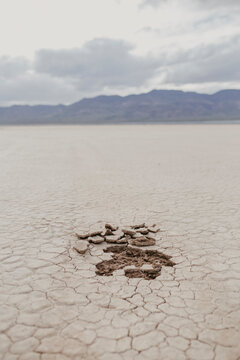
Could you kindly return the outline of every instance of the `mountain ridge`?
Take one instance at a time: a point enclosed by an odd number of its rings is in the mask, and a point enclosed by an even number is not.
[[[126,96],[112,95],[102,95],[92,98],[86,98],[68,105],[13,105],[9,107],[0,107],[0,125],[49,124],[100,124],[107,123],[111,124],[116,123],[160,122],[193,121],[220,120],[240,120],[240,90],[231,89],[227,89],[211,94],[207,94],[192,92],[186,92],[179,90],[153,90],[147,93],[139,94],[131,94]]]

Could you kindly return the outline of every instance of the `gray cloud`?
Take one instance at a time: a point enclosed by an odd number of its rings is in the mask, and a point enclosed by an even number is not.
[[[24,74],[14,79],[2,79],[0,82],[0,97],[1,101],[0,106],[7,106],[15,104],[47,104],[68,103],[77,100],[79,95],[76,91],[75,87],[69,82],[65,82],[64,80],[52,78],[48,76],[43,75],[31,74]]]
[[[140,7],[150,6],[155,7],[157,7],[166,2],[168,1],[166,0],[142,0],[140,4]]]
[[[240,3],[239,0],[196,0],[196,3],[201,6],[208,7],[215,7],[213,8],[222,7],[240,7]]]
[[[232,7],[240,7],[240,1],[238,0],[188,0],[189,4],[192,6],[196,5],[202,8],[216,8],[223,7],[227,8]],[[140,7],[150,6],[157,7],[167,2],[172,1],[170,0],[142,0],[140,4]]]
[[[174,64],[166,69],[166,72],[164,82],[166,83],[183,84],[196,83],[240,81],[240,71],[239,67],[240,59],[240,35],[225,40],[218,44],[201,46],[192,49],[185,52],[179,52],[176,56]]]
[[[0,79],[9,79],[14,78],[24,73],[28,70],[30,65],[28,61],[24,58],[20,57],[14,58],[3,56],[4,57],[0,57]]]
[[[86,43],[81,49],[59,50],[41,50],[37,52],[34,67],[36,72],[47,74],[54,77],[72,78],[80,89],[92,89],[99,90],[105,87],[139,86],[145,83],[149,79],[154,76],[156,70],[159,65],[159,58],[158,61],[149,56],[141,57],[133,54],[134,47],[130,44],[122,40],[102,39],[96,39]]]

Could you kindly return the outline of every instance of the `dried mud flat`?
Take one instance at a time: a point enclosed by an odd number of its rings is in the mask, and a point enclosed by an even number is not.
[[[112,126],[0,127],[0,360],[206,360],[239,360],[240,307],[239,303],[240,283],[240,222],[240,125],[225,126],[139,126]],[[153,279],[124,276],[127,269],[134,274],[135,266],[114,270],[111,276],[96,276],[96,265],[111,260],[113,255],[124,257],[126,253],[103,252],[108,247],[125,249],[126,245],[139,251],[158,251],[170,256],[174,266],[162,266],[160,275]],[[111,242],[117,239],[109,235],[108,243],[99,235],[92,236],[91,241],[76,238],[75,233],[86,234],[102,230],[107,222],[118,225],[121,230],[128,224],[140,224],[155,224],[162,231],[148,235],[157,242],[150,247]],[[154,269],[148,264],[137,269]],[[78,243],[80,254],[72,248]],[[88,250],[79,246],[83,240]]]

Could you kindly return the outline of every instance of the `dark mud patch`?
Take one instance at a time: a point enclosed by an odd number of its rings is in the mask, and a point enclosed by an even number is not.
[[[130,266],[134,266],[135,268],[125,269],[125,276],[132,278],[143,278],[148,280],[153,279],[160,275],[162,266],[169,266],[171,267],[175,265],[170,256],[156,250],[144,250],[127,246],[127,245],[119,245],[114,246],[110,246],[103,251],[107,253],[112,253],[112,259],[108,260],[104,260],[96,265],[96,274],[103,276],[111,276],[115,270],[123,269]],[[151,266],[150,270],[149,268],[145,269],[143,265],[149,265]]]

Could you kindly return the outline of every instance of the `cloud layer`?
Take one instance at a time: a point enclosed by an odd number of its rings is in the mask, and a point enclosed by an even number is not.
[[[240,3],[239,0],[185,0],[187,1],[182,1],[183,6],[184,4],[185,6],[187,2],[193,6],[197,6],[205,8],[214,8],[216,9],[220,7],[231,8],[236,7],[240,7]],[[140,7],[149,6],[157,7],[168,2],[175,2],[172,0],[142,0],[140,4]]]
[[[213,92],[227,87],[240,88],[240,36],[238,12],[234,11],[240,4],[239,0],[183,0],[180,5],[179,0],[133,0],[131,9],[133,18],[139,20],[133,25],[134,35],[129,41],[114,36],[97,38],[92,38],[81,45],[73,48],[52,49],[42,48],[36,51],[33,58],[0,56],[0,106],[16,104],[42,104],[71,103],[85,97],[90,97],[102,94],[117,94],[122,95],[145,92],[155,88],[177,89],[209,92]],[[120,6],[124,1],[109,0]]]
[[[164,81],[167,83],[179,84],[217,82],[219,83],[224,82],[236,81],[240,82],[240,71],[239,67],[240,59],[240,35],[230,39],[226,39],[220,43],[207,46],[200,46],[189,51],[178,54],[178,62],[169,68],[165,75]]]
[[[52,77],[67,78],[71,79],[80,90],[101,90],[105,87],[112,87],[141,86],[149,79],[154,76],[158,62],[149,56],[137,56],[130,52],[134,49],[133,45],[121,40],[103,39],[96,39],[86,43],[81,49],[61,50],[42,50],[37,53],[34,65],[35,72],[51,75]]]

